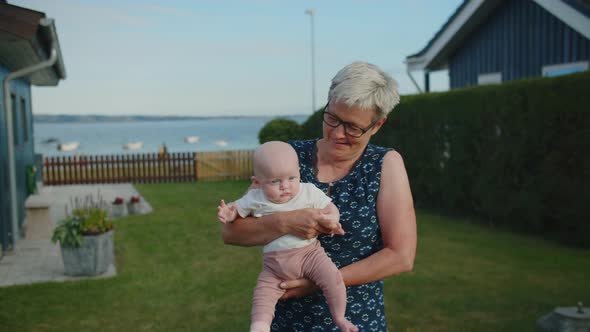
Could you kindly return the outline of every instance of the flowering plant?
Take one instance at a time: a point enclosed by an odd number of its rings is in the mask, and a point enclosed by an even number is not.
[[[62,247],[80,247],[83,243],[83,236],[93,236],[102,234],[113,229],[113,224],[110,220],[106,208],[106,204],[100,197],[97,203],[91,197],[87,197],[83,204],[77,199],[72,203],[73,209],[69,214],[66,208],[66,218],[62,219],[54,230],[51,240],[55,243],[59,242]]]
[[[123,204],[124,203],[124,199],[120,197],[116,197],[112,204],[117,205]]]
[[[140,201],[140,197],[138,196],[131,196],[130,200],[128,201],[131,203],[139,203]]]

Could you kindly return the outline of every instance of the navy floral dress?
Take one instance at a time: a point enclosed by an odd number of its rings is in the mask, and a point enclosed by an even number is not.
[[[302,182],[312,183],[329,195],[340,212],[340,221],[346,233],[344,236],[319,236],[322,245],[328,255],[339,268],[363,259],[384,248],[377,217],[376,201],[380,183],[382,161],[388,149],[369,144],[359,161],[348,175],[341,179],[332,183],[322,183],[317,180],[314,173],[315,147],[317,140],[290,141],[298,154]],[[303,298],[279,301],[276,307],[275,318],[272,324],[272,331],[340,331],[332,321],[328,306],[320,291]],[[347,304],[346,317],[362,331],[387,331],[384,307],[383,280],[347,288]]]

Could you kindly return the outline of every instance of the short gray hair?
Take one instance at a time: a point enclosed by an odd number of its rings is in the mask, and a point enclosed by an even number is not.
[[[376,66],[372,64],[358,61],[350,64],[341,69],[334,77],[331,84],[328,96],[328,101],[332,101],[343,102],[350,107],[356,106],[366,110],[370,110],[376,107],[378,117],[386,116],[400,101],[397,82],[393,78]]]

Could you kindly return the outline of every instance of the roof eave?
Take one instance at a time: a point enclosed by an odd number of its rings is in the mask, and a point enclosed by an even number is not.
[[[1,42],[0,49],[0,62],[11,71],[19,70],[49,59],[52,48],[56,48],[57,60],[53,66],[34,73],[24,78],[32,84],[40,86],[56,86],[61,79],[65,79],[66,75],[62,54],[53,19],[46,18],[44,13],[0,2],[0,18],[1,16],[0,29]]]
[[[505,0],[467,0],[460,5],[456,11],[421,51],[407,57],[405,62],[409,71],[423,70],[428,71],[434,71],[444,69],[448,67],[448,60],[463,41],[470,34],[486,19],[493,10]],[[533,1],[585,37],[590,39],[590,19],[579,11],[563,1],[547,0],[533,0]]]
[[[41,61],[49,58],[53,46],[56,50],[57,54],[57,61],[53,66],[31,75],[30,80],[31,84],[41,86],[53,86],[58,85],[59,81],[66,78],[66,73],[60,46],[55,27],[54,20],[50,18],[43,18],[40,22],[37,40],[37,44],[41,44],[37,52],[41,54]]]
[[[562,1],[546,0],[534,0],[537,4],[565,23],[573,29],[588,39],[590,39],[590,19],[579,11],[568,4]]]
[[[406,63],[409,71],[420,70],[434,71],[447,68],[448,62],[448,58],[465,37],[467,36],[475,29],[487,18],[489,13],[499,5],[504,0],[466,0],[441,28],[435,35],[425,48],[419,52],[406,58]]]
[[[416,71],[426,71],[430,72],[435,71],[444,70],[448,68],[448,62],[440,62],[442,61],[436,62],[429,61],[425,57],[421,56],[417,56],[415,57],[408,57],[404,62],[406,65],[406,69],[411,72]]]

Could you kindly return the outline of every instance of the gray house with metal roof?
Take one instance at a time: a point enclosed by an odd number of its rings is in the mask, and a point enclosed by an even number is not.
[[[589,69],[590,51],[590,0],[465,0],[422,50],[406,58],[407,71],[413,81],[412,72],[420,71],[424,73],[424,91],[429,92],[429,73],[449,69],[449,85],[451,89],[483,84],[499,83],[521,78],[545,76],[557,76]],[[416,84],[419,91],[422,89]]]
[[[0,93],[0,242],[3,253],[11,249],[16,241],[22,234],[21,230],[25,222],[24,203],[28,194],[26,188],[26,167],[34,164],[34,140],[31,95],[31,86],[56,86],[60,80],[65,78],[65,69],[53,20],[45,17],[44,13],[8,4],[4,1],[0,0],[0,78],[2,82]]]

